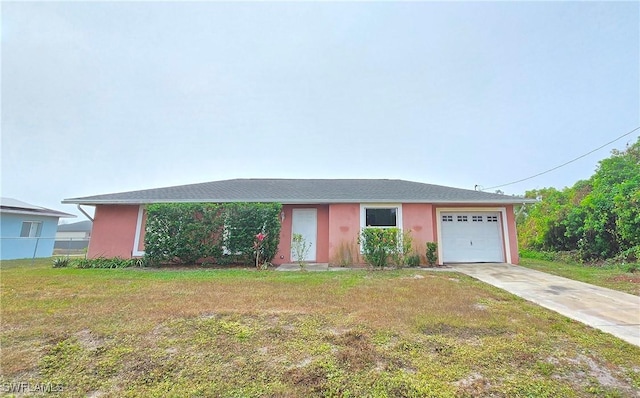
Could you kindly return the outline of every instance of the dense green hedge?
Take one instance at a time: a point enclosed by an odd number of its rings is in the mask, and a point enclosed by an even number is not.
[[[216,262],[222,264],[235,263],[254,264],[256,260],[256,235],[262,233],[266,236],[260,247],[260,262],[270,262],[277,252],[281,227],[279,217],[282,205],[274,203],[234,203],[224,204],[202,203],[169,203],[167,204],[152,204],[147,207],[147,218],[145,240],[145,257],[151,264],[166,263],[177,263],[190,264],[200,261]]]
[[[226,229],[223,238],[223,245],[225,249],[225,255],[218,260],[222,263],[242,263],[246,264],[255,262],[255,252],[254,247],[257,234],[262,232],[265,236],[260,246],[260,258],[262,262],[270,262],[276,254],[278,249],[281,228],[280,215],[282,208],[281,204],[267,203],[232,203],[224,205],[224,222]]]
[[[147,207],[147,216],[145,240],[145,255],[151,263],[176,262],[183,263],[195,263],[198,259],[217,258],[223,253],[218,241],[225,223],[222,214],[222,207],[216,204],[202,203],[172,203],[170,204],[152,204]]]

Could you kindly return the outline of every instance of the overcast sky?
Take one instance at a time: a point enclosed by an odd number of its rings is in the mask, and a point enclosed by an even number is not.
[[[473,189],[476,184],[491,187],[533,175],[583,154],[640,125],[640,2],[614,2],[336,3],[207,2],[1,3],[2,195],[79,215],[74,206],[59,204],[66,198],[235,178],[396,178]],[[590,176],[601,159],[640,136],[639,131],[562,169],[528,181],[501,188],[507,194],[520,194],[534,188],[570,186]]]

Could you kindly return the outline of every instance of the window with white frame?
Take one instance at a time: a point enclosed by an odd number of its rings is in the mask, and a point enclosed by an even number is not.
[[[457,221],[460,222],[467,222],[468,220],[468,216],[464,215],[458,215],[457,217]]]
[[[360,204],[361,209],[360,218],[361,229],[368,228],[397,228],[402,230],[402,204],[397,204]]]
[[[36,237],[40,237],[42,230],[42,222],[38,221],[23,221],[21,230],[20,237],[27,237],[31,238]]]
[[[442,221],[445,222],[453,222],[453,216],[451,215],[443,215],[442,217]]]
[[[399,203],[390,203],[386,204],[360,204],[360,225],[361,229],[370,227],[373,228],[398,228],[402,229],[402,205]]]
[[[143,247],[143,250],[139,250],[140,243],[143,243],[145,242],[141,242],[142,234],[146,227],[146,209],[144,205],[140,205],[138,209],[138,213],[135,233],[133,245],[132,255],[137,257],[144,256],[145,252]]]

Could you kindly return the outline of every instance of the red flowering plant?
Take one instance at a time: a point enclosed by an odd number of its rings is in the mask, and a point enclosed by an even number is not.
[[[264,260],[263,249],[263,245],[264,241],[267,236],[267,234],[260,232],[255,237],[254,242],[255,260],[256,264],[256,268],[261,269],[266,269],[267,264]]]

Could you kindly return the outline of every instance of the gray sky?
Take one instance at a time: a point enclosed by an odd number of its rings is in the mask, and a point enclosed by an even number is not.
[[[222,3],[118,2],[96,3],[2,3],[2,195],[76,214],[75,206],[59,204],[64,198],[244,177],[323,178],[397,178],[472,189],[475,184],[490,187],[533,175],[585,153],[640,125],[640,2],[616,2],[334,3]],[[599,160],[638,138],[639,132],[555,172],[502,189],[509,194],[521,194],[533,188],[570,186],[592,174]]]

